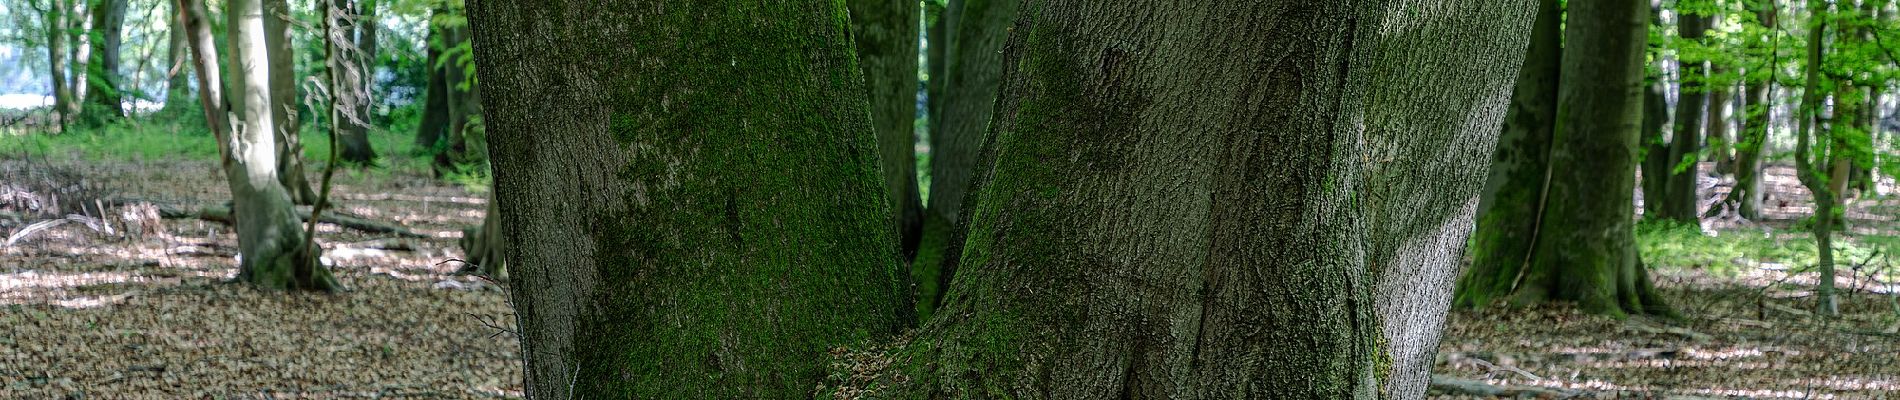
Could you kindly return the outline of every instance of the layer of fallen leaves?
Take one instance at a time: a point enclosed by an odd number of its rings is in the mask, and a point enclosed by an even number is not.
[[[454,274],[460,253],[455,243],[461,228],[479,223],[484,207],[482,197],[414,173],[338,173],[337,212],[404,226],[433,238],[397,239],[320,226],[318,240],[335,275],[351,290],[335,294],[263,292],[225,282],[235,274],[236,241],[228,226],[194,220],[158,220],[136,206],[108,207],[87,217],[95,224],[65,223],[28,233],[11,246],[0,247],[0,398],[482,398],[519,396],[522,371],[516,339],[505,332],[513,321],[503,288],[480,278]],[[82,174],[90,192],[187,204],[220,204],[227,200],[221,175],[207,162],[161,160],[149,162],[94,162],[67,168]],[[26,214],[0,214],[0,231],[11,235],[29,225],[67,216]]]

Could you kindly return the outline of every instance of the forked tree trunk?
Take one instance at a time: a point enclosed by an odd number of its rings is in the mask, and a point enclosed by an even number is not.
[[[85,98],[96,111],[82,115],[87,124],[93,125],[126,117],[123,106],[119,70],[121,59],[122,30],[129,0],[93,0],[90,10],[91,16],[90,45],[93,55],[87,64],[89,78],[84,82],[90,87]]]
[[[881,170],[899,236],[899,242],[907,259],[915,254],[922,225],[922,207],[916,172],[914,127],[917,115],[919,2],[912,0],[851,0],[846,2],[850,11],[858,64],[862,69],[874,127],[877,131]]]
[[[264,11],[260,0],[233,0],[228,2],[227,18],[233,55],[228,63],[235,83],[228,108],[239,121],[227,135],[220,135],[226,140],[225,169],[234,199],[235,224],[240,246],[238,280],[266,289],[336,290],[338,285],[327,269],[318,263],[319,248],[305,248],[304,232],[287,193],[277,177],[278,133],[274,126],[271,69]],[[211,54],[209,32],[201,21],[195,21],[194,35],[205,35],[193,40],[204,45],[194,45],[201,76],[208,76],[207,55]],[[201,90],[201,96],[215,93],[210,90]],[[205,88],[217,87],[212,81]]]
[[[269,66],[272,71],[281,71],[268,77],[270,102],[268,106],[274,126],[277,176],[294,204],[307,205],[316,203],[316,195],[305,173],[300,138],[301,120],[300,113],[301,99],[298,93],[294,59],[294,49],[289,37],[289,23],[285,20],[290,17],[290,10],[285,0],[261,0],[265,12],[263,32]]]
[[[965,217],[968,223],[961,267],[944,306],[903,350],[907,382],[893,382],[894,398],[1421,398],[1462,250],[1518,68],[1535,6],[1531,1],[1378,2],[1208,1],[1186,4],[1153,0],[1027,1],[1004,54],[1007,73]]]
[[[527,394],[533,398],[806,398],[823,375],[830,348],[883,337],[897,329],[899,257],[878,171],[878,146],[853,51],[847,11],[835,1],[735,2],[708,8],[683,0],[632,3],[571,0],[481,0],[468,3],[484,100],[496,111],[484,117],[492,133],[495,185],[527,371]]]
[[[1470,250],[1471,266],[1461,280],[1456,302],[1462,306],[1478,307],[1488,305],[1495,286],[1508,285],[1518,272],[1533,260],[1539,225],[1547,199],[1552,138],[1555,129],[1561,64],[1563,8],[1558,0],[1539,0],[1539,10],[1523,65],[1518,74],[1512,99],[1494,155],[1479,212]]]

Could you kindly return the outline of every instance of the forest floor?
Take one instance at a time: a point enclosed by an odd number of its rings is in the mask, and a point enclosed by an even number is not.
[[[1518,395],[1541,398],[1639,398],[1900,399],[1900,266],[1893,265],[1896,210],[1900,210],[1900,198],[1864,196],[1848,202],[1849,233],[1837,243],[1841,317],[1832,319],[1815,317],[1813,291],[1819,275],[1811,270],[1814,246],[1810,232],[1793,228],[1811,212],[1811,199],[1786,165],[1768,168],[1762,221],[1746,221],[1729,214],[1705,219],[1698,233],[1671,232],[1666,229],[1638,229],[1644,257],[1665,299],[1684,317],[1680,320],[1638,316],[1623,320],[1586,315],[1568,307],[1546,306],[1523,309],[1455,310],[1450,316],[1435,371],[1442,379],[1482,383],[1506,396]],[[1712,177],[1710,163],[1702,164],[1702,208],[1706,210],[1729,191],[1732,179]],[[1493,398],[1455,390],[1435,390],[1433,398]]]
[[[476,276],[454,274],[461,251],[457,243],[463,229],[481,222],[487,197],[413,171],[338,171],[335,177],[334,212],[404,227],[426,238],[402,238],[320,225],[317,239],[335,275],[350,291],[338,294],[270,293],[224,283],[234,276],[237,244],[229,226],[196,219],[159,219],[142,206],[112,204],[115,199],[140,199],[192,208],[224,204],[229,195],[214,162],[167,159],[136,161],[26,158],[17,153],[0,155],[0,255],[0,398],[463,398],[520,397],[522,370],[516,340],[496,327],[512,327],[511,309],[500,287]],[[26,230],[45,221],[61,221],[46,229]]]
[[[321,225],[318,238],[334,273],[351,290],[340,294],[268,293],[222,283],[235,275],[236,242],[228,226],[199,219],[160,219],[139,201],[190,208],[223,204],[229,196],[214,162],[163,157],[140,160],[31,156],[0,150],[0,247],[0,398],[519,398],[522,370],[505,293],[496,283],[456,273],[461,229],[482,221],[486,195],[432,178],[418,168],[337,172],[334,199],[341,214],[405,227],[426,237],[404,238]],[[1900,241],[1885,241],[1898,200],[1856,201],[1850,216],[1856,223],[1843,251],[1844,317],[1826,321],[1810,314],[1813,274],[1800,266],[1813,250],[1807,234],[1789,228],[1806,210],[1805,195],[1782,168],[1771,169],[1769,220],[1761,223],[1712,217],[1699,234],[1645,232],[1645,254],[1665,295],[1687,318],[1679,322],[1641,317],[1622,320],[1584,315],[1563,307],[1453,312],[1435,370],[1442,378],[1551,398],[1659,398],[1676,395],[1728,398],[1886,398],[1900,391],[1900,304],[1886,247],[1900,248]],[[1709,193],[1724,192],[1724,182],[1710,178]],[[1433,398],[1482,398],[1438,392]]]

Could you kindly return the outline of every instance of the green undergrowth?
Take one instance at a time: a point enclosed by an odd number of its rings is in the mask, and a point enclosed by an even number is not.
[[[1812,270],[1818,258],[1812,234],[1805,231],[1757,228],[1720,231],[1713,235],[1706,235],[1694,226],[1654,221],[1643,221],[1636,226],[1636,240],[1646,265],[1661,270],[1705,269],[1718,276],[1735,276],[1759,267],[1792,272]],[[1900,250],[1900,238],[1888,236],[1850,236],[1836,233],[1835,261],[1844,275],[1856,265],[1862,266],[1862,273],[1877,273],[1889,276],[1900,275],[1900,267],[1888,267],[1886,262],[1896,250]]]

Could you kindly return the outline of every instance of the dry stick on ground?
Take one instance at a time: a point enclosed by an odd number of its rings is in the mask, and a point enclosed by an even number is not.
[[[385,233],[412,238],[429,238],[430,236],[411,231],[404,227],[376,222],[360,218],[332,214],[330,215],[319,215],[318,221],[369,233]],[[192,210],[172,205],[148,202],[154,205],[162,218],[175,219],[190,218],[227,224],[232,222],[230,208],[220,206],[207,206]],[[296,209],[296,213],[303,222],[311,220],[312,212]],[[147,201],[117,200],[109,204],[121,205]]]

